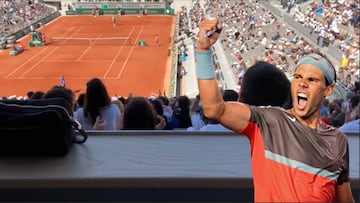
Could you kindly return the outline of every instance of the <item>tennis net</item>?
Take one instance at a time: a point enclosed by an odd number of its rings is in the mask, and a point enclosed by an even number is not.
[[[131,45],[131,42],[130,37],[118,37],[98,38],[77,38],[57,37],[52,37],[49,45],[60,46],[116,46]]]

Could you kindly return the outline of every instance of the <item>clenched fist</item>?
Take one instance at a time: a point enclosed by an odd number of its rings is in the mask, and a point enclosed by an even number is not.
[[[198,39],[197,51],[206,51],[210,50],[211,45],[213,45],[217,40],[220,34],[223,27],[222,26],[219,22],[218,18],[213,18],[215,19],[206,19],[202,21],[201,20],[198,36],[199,41]]]

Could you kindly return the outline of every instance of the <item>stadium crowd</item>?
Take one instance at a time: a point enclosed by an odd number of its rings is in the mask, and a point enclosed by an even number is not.
[[[350,77],[359,77],[359,51],[360,37],[359,26],[360,20],[358,2],[354,1],[326,1],[325,3],[320,5],[315,2],[311,3],[306,9],[305,11],[301,11],[300,6],[297,6],[293,15],[293,18],[308,28],[314,33],[318,35],[317,40],[319,45],[324,46],[331,44],[338,48],[343,52],[342,56],[342,60],[338,66],[350,74]],[[349,81],[345,78],[341,78],[346,86],[350,85]]]
[[[310,52],[319,51],[319,47],[314,44],[303,37],[288,25],[256,1],[250,1],[245,4],[237,1],[228,1],[222,2],[210,1],[205,5],[205,9],[210,11],[210,16],[219,16],[224,26],[225,31],[221,41],[225,50],[228,54],[229,59],[233,64],[235,74],[242,74],[242,70],[252,64],[257,60],[263,60],[275,65],[286,72],[291,73],[299,58],[305,53]],[[359,29],[349,23],[349,27],[352,27],[353,32],[348,31],[345,39],[340,37],[340,35],[333,35],[339,37],[329,42],[343,51],[342,60],[338,64],[334,64],[338,70],[339,80],[348,88],[353,89],[355,80],[359,77]],[[316,4],[313,2],[307,11],[303,12],[299,11],[300,6],[296,6],[294,17],[296,19],[296,14],[306,15]],[[318,33],[317,28],[310,27],[317,35]],[[347,14],[343,12],[338,15],[341,16]],[[303,26],[309,26],[305,22]],[[337,16],[335,18],[342,18]]]
[[[19,0],[0,0],[0,39],[1,39],[17,31],[22,29],[27,26],[28,26],[32,23],[36,22],[54,12],[54,9],[45,5],[44,3],[36,3],[32,0],[25,1]]]
[[[184,8],[184,18],[182,22],[183,29],[197,34],[200,21],[205,18],[211,16],[219,17],[224,27],[221,38],[222,45],[232,65],[232,69],[239,80],[243,78],[248,68],[258,61],[264,61],[275,66],[284,73],[291,73],[300,56],[307,52],[319,51],[317,47],[309,42],[289,26],[285,24],[267,9],[261,6],[256,0],[242,1],[216,1],[208,0],[203,5],[196,1],[191,8]],[[86,84],[87,90],[76,98],[72,91],[63,86],[56,86],[47,92],[35,91],[29,91],[26,99],[42,99],[52,97],[65,97],[74,107],[74,117],[88,130],[159,130],[166,129],[201,130],[205,125],[213,123],[202,115],[200,97],[192,98],[184,95],[175,97],[170,97],[161,93],[156,97],[143,97],[135,96],[121,97],[108,95],[106,88],[100,79],[94,78]],[[331,38],[330,42],[342,49],[348,62],[341,63],[342,67],[338,68],[338,80],[353,90],[346,100],[336,99],[332,101],[326,100],[322,109],[322,118],[324,122],[339,128],[343,126],[353,124],[359,126],[359,72],[359,29],[355,27],[359,22],[350,17],[346,9],[338,13],[332,11],[333,19],[347,19],[339,22],[347,22],[354,29],[353,34],[349,34],[344,38],[332,29],[328,28]],[[35,20],[35,16],[40,17],[47,12],[46,6],[17,0],[18,1],[0,1],[1,24],[1,34],[5,34],[16,26],[26,26],[26,22]],[[312,6],[303,13],[295,8],[294,19],[303,19],[304,26],[314,26],[314,19],[321,19],[312,16],[319,9]],[[224,98],[239,100],[239,93],[233,90],[223,90]],[[322,12],[325,16],[329,12],[326,8],[337,8],[342,0],[322,5]],[[2,98],[5,99],[17,99],[16,96]],[[182,45],[182,51],[186,53],[186,48]],[[344,7],[351,9],[351,4]],[[191,37],[196,41],[196,35]],[[314,27],[314,32],[319,32]],[[357,14],[353,13],[354,18]]]

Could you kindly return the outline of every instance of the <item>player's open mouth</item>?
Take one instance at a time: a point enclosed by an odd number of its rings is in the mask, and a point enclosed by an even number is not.
[[[298,102],[298,106],[300,109],[304,109],[307,103],[307,95],[306,95],[303,93],[298,93],[297,98]]]

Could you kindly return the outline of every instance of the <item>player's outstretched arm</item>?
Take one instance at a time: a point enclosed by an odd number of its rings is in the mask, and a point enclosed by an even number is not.
[[[202,106],[205,114],[208,118],[215,119],[228,128],[237,131],[242,130],[247,124],[250,118],[250,110],[247,105],[237,102],[224,102],[216,79],[215,78],[215,73],[212,56],[211,47],[217,40],[221,32],[222,28],[221,24],[219,24],[217,19],[210,20],[209,19],[201,21],[200,28],[198,35],[199,39],[196,52],[196,70],[198,79],[198,83],[201,101]]]

